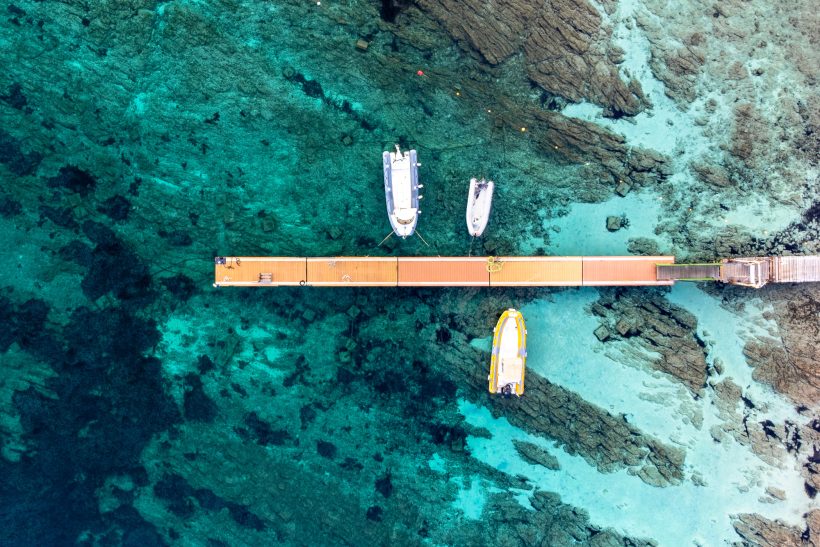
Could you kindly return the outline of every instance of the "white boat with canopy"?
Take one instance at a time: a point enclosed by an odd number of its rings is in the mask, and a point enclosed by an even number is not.
[[[418,183],[418,166],[416,149],[403,153],[396,144],[396,152],[383,152],[383,159],[385,195],[388,215],[392,227],[395,234],[403,238],[412,235],[415,231],[420,212],[419,207],[419,189],[424,187]]]

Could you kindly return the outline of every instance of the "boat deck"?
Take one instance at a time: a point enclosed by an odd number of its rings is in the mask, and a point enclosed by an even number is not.
[[[674,264],[673,256],[659,256],[641,257],[628,256],[624,257],[327,257],[321,258],[295,257],[218,257],[215,262],[215,286],[320,286],[324,287],[357,286],[437,287],[593,286],[670,285],[675,281],[657,278],[658,264]]]

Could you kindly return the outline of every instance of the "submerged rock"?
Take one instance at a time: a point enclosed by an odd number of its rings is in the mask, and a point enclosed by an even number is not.
[[[611,184],[618,184],[621,180],[634,188],[663,180],[672,173],[671,165],[667,157],[655,151],[633,146],[628,146],[624,137],[590,122],[579,119],[566,117],[558,113],[545,110],[534,110],[526,113],[531,119],[527,122],[537,130],[532,132],[532,138],[540,147],[569,161],[594,164],[594,170],[605,173],[604,180],[608,177]],[[611,186],[607,186],[606,191],[611,193]]]
[[[43,158],[42,154],[35,151],[25,152],[23,149],[23,143],[13,136],[0,128],[0,164],[4,164],[11,173],[18,176],[25,176],[30,175],[36,171]]]
[[[757,547],[805,547],[817,544],[813,539],[820,537],[820,510],[814,510],[807,514],[807,527],[803,530],[788,525],[778,520],[771,520],[757,514],[744,513],[737,516],[733,523],[734,529],[742,539]]]
[[[544,449],[534,444],[528,442],[517,440],[513,440],[514,447],[524,459],[536,464],[541,465],[551,470],[560,470],[560,464],[557,458]]]
[[[788,396],[797,403],[811,405],[820,401],[820,371],[816,365],[820,360],[820,348],[816,342],[820,337],[820,288],[810,285],[783,287],[770,287],[762,296],[774,306],[774,316],[780,331],[780,339],[763,338],[750,340],[744,345],[744,354],[749,362],[755,368],[753,378],[767,383]]]
[[[491,64],[498,64],[522,50],[529,77],[546,91],[577,102],[589,100],[604,107],[606,112],[614,116],[634,115],[643,110],[646,102],[638,82],[624,82],[619,76],[617,55],[609,57],[611,29],[604,25],[602,15],[596,7],[586,0],[561,0],[542,6],[526,1],[503,2],[494,0],[490,2],[443,0],[422,0],[419,6],[441,22],[458,41],[475,49]]]
[[[611,232],[615,232],[622,228],[621,216],[608,216],[606,219],[606,229]]]
[[[657,241],[653,239],[642,237],[637,238],[631,238],[628,242],[628,252],[633,255],[652,256],[657,256],[663,254]]]
[[[615,189],[615,193],[622,197],[624,197],[628,194],[632,187],[627,183],[621,180],[618,184]]]
[[[571,453],[577,452],[604,473],[626,468],[649,484],[662,486],[679,483],[683,477],[683,464],[685,456],[683,450],[665,445],[645,434],[623,420],[585,401],[579,396],[547,381],[534,374],[528,374],[527,397],[521,399],[519,407],[504,406],[504,412],[511,423],[526,430],[555,439]],[[499,410],[505,401],[494,398],[492,406]]]
[[[659,353],[662,357],[649,361],[653,367],[669,374],[686,385],[693,394],[698,393],[704,386],[706,379],[706,355],[704,343],[698,338],[696,330],[697,320],[692,314],[680,307],[670,303],[661,293],[653,292],[617,289],[612,292],[604,294],[592,309],[595,314],[604,318],[621,337],[628,337],[645,348]]]

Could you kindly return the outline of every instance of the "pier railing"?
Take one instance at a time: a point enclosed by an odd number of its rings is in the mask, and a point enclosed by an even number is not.
[[[820,282],[820,256],[785,256],[783,257],[760,257],[724,259],[720,262],[709,264],[686,264],[658,265],[658,279],[677,281],[719,281],[725,283],[759,288],[769,283]]]

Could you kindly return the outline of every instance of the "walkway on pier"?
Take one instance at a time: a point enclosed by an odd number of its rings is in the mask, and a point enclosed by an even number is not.
[[[323,258],[263,257],[216,257],[214,286],[291,286],[298,285],[332,287],[349,286],[445,287],[450,286],[492,287],[535,286],[595,286],[672,285],[673,280],[657,279],[657,264],[673,264],[674,256],[626,256],[622,257],[327,257]]]
[[[300,286],[334,287],[351,286],[374,287],[426,287],[468,286],[475,287],[591,286],[654,286],[671,285],[676,281],[715,281],[757,288],[769,283],[820,282],[820,256],[757,257],[724,259],[719,262],[706,264],[676,264],[673,256],[625,256],[597,257],[257,257],[216,257],[214,286]]]
[[[820,256],[786,256],[782,257],[759,257],[724,259],[719,262],[708,264],[672,264],[658,266],[658,279],[676,281],[680,280],[699,281],[711,280],[726,283],[759,288],[769,283],[812,282],[820,282]]]

